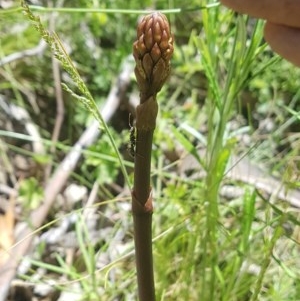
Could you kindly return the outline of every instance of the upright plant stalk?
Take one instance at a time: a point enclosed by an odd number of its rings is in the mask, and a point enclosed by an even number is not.
[[[153,133],[155,128],[158,109],[158,105],[156,99],[156,95],[160,91],[170,72],[170,62],[173,52],[173,40],[167,18],[162,14],[157,11],[144,17],[138,25],[137,30],[137,39],[133,45],[133,54],[136,64],[135,73],[140,92],[140,103],[136,108],[136,141],[135,156],[134,179],[134,186],[132,192],[132,208],[134,224],[134,234],[137,274],[138,286],[138,292],[140,301],[155,301],[155,292],[153,270],[152,241],[152,214],[153,210],[152,201],[152,196],[150,182],[151,157]]]

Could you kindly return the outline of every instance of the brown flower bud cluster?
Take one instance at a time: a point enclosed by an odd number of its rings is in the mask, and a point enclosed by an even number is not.
[[[141,102],[145,101],[149,97],[153,95],[154,96],[160,91],[170,72],[170,60],[172,56],[174,48],[173,47],[173,39],[168,21],[165,15],[158,12],[155,12],[144,17],[139,24],[137,28],[137,39],[133,45],[133,54],[136,62],[135,73],[141,94]]]

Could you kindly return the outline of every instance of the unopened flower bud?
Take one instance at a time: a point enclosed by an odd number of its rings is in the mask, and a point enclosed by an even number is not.
[[[173,47],[173,39],[168,21],[165,15],[158,12],[155,12],[144,17],[139,24],[137,28],[137,39],[133,45],[133,54],[136,62],[135,73],[141,94],[141,102],[146,101],[148,97],[157,95],[156,94],[160,91],[170,72],[170,60],[172,56],[174,48]]]

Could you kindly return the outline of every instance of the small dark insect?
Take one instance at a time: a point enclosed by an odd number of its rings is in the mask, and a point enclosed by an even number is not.
[[[135,127],[131,124],[130,120],[131,114],[129,114],[129,119],[130,135],[130,141],[128,145],[128,151],[130,155],[134,158],[135,156],[136,138],[135,137]]]

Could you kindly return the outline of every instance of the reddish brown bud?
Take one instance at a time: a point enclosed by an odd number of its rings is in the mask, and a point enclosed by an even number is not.
[[[141,94],[141,103],[151,96],[155,96],[160,91],[170,72],[170,62],[173,52],[173,39],[168,21],[165,15],[158,12],[155,12],[144,17],[139,24],[137,28],[137,39],[133,45],[133,53],[136,63],[135,73]]]

